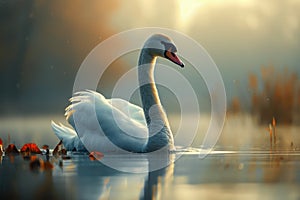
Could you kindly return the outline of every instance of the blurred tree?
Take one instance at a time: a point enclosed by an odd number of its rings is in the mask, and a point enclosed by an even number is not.
[[[231,101],[229,106],[228,109],[229,113],[236,114],[240,112],[241,112],[241,106],[240,101],[238,97],[234,97]]]
[[[114,33],[114,31],[110,22],[110,18],[118,5],[118,1],[104,1],[92,0],[88,3],[83,0],[75,0],[71,2],[56,0],[51,1],[45,0],[30,0],[26,1],[5,1],[0,4],[0,74],[1,94],[0,105],[1,115],[5,115],[9,114],[63,112],[64,108],[68,102],[68,98],[72,95],[73,84],[77,70],[84,59],[93,48],[102,41]],[[110,78],[107,84],[122,74],[123,69],[119,67],[120,62],[114,62],[108,74]]]

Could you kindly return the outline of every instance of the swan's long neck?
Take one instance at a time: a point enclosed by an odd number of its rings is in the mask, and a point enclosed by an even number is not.
[[[142,49],[139,60],[138,65],[139,63],[138,73],[140,89],[141,98],[145,117],[148,129],[149,137],[148,142],[145,148],[145,152],[155,151],[167,146],[169,150],[174,150],[174,142],[173,137],[166,114],[161,104],[158,94],[154,79],[154,69],[156,61],[156,57],[151,56],[148,49]]]

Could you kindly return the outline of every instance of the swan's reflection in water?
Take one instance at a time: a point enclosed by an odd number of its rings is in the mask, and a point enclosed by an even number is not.
[[[169,182],[172,181],[174,173],[174,163],[175,155],[171,154],[165,157],[164,158],[164,162],[169,163],[169,165],[157,170],[148,172],[148,174],[146,178],[145,177],[144,187],[141,193],[140,198],[141,199],[161,199],[162,191],[164,185],[168,185]],[[156,159],[151,156],[148,161],[148,164],[150,169],[155,168],[151,165],[157,165],[157,159]]]
[[[106,167],[100,167],[103,171],[101,172],[91,169],[92,166],[82,165],[78,164],[78,177],[81,177],[81,182],[85,182],[85,177],[90,180],[91,177],[95,177],[94,181],[94,185],[92,189],[90,183],[88,187],[81,187],[82,197],[88,195],[98,193],[97,199],[117,199],[121,196],[126,198],[124,199],[160,199],[163,186],[171,181],[173,177],[175,155],[171,154],[155,154],[147,155],[134,155],[128,156],[112,155],[106,157],[107,161],[112,162],[117,160],[119,165],[117,169],[124,171],[133,171],[137,173],[126,173]],[[160,166],[164,166],[162,168],[154,171],[150,171],[156,169]],[[85,169],[87,167],[91,168],[89,170]],[[100,179],[96,180],[98,176]],[[145,173],[138,173],[143,172]]]
[[[151,199],[176,199],[210,197],[220,199],[225,192],[232,199],[254,199],[258,196],[278,198],[299,199],[300,195],[298,188],[300,179],[298,171],[300,164],[300,152],[271,153],[267,151],[241,152],[216,151],[204,160],[198,159],[198,155],[191,153],[186,153],[173,164],[174,158],[178,153],[167,156],[154,156],[138,155],[128,156],[116,155],[106,156],[110,161],[117,160],[119,166],[123,171],[132,167],[137,172],[143,171],[144,173],[126,173],[108,167],[97,161],[90,161],[87,155],[70,154],[71,159],[65,160],[60,165],[60,158],[50,157],[49,161],[54,165],[54,169],[30,170],[30,160],[24,160],[21,155],[13,156],[6,155],[2,157],[2,164],[0,164],[0,199],[28,199],[32,198],[39,199]],[[161,164],[165,164],[163,168],[153,171],[145,172],[145,170],[153,169]],[[38,155],[42,160],[47,161],[46,156]],[[271,186],[270,183],[276,183],[276,187]]]
[[[173,163],[175,155],[171,154],[159,155],[147,155],[143,154],[127,156],[114,154],[107,156],[105,156],[106,162],[117,162],[119,170],[113,169],[104,165],[100,162],[94,161],[90,161],[86,156],[78,155],[69,160],[64,160],[63,168],[56,168],[53,172],[54,179],[57,181],[62,181],[61,185],[67,192],[64,196],[65,198],[80,199],[120,199],[121,196],[124,199],[154,199],[151,197],[160,197],[162,186],[172,180],[174,168],[174,164]],[[159,170],[147,172],[151,169],[157,169],[160,166],[165,166]],[[122,172],[118,170],[127,171],[133,171],[137,173]]]

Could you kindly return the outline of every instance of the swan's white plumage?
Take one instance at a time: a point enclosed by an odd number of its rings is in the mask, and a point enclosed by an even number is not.
[[[112,145],[107,143],[104,137],[106,137],[119,147],[129,151],[142,152],[147,142],[147,126],[144,117],[142,108],[121,99],[107,99],[99,93],[89,90],[76,92],[70,100],[71,104],[66,109],[65,115],[71,125],[75,128],[81,130],[77,130],[79,137],[85,145],[89,147],[90,150],[97,151],[104,151],[105,149],[109,149],[109,151],[117,151],[117,148],[112,149]],[[98,133],[102,130],[106,135],[104,136]]]
[[[62,124],[61,123],[57,124],[53,121],[51,121],[51,125],[54,132],[59,139],[63,141],[64,147],[65,145],[66,150],[71,151],[75,150],[78,151],[86,151],[85,147],[84,146],[74,130]]]
[[[63,142],[65,146],[80,145],[83,143],[88,151],[99,151],[104,152],[117,151],[121,149],[133,152],[149,152],[158,150],[164,147],[169,150],[174,150],[174,141],[167,117],[160,102],[154,80],[153,73],[157,56],[163,57],[168,59],[182,67],[185,66],[176,55],[177,49],[171,40],[166,36],[159,34],[155,34],[146,41],[140,55],[139,62],[139,77],[140,91],[143,108],[140,107],[121,99],[107,99],[102,95],[94,91],[88,90],[76,92],[70,100],[71,104],[66,108],[65,117],[72,126],[74,130],[64,126],[62,124],[58,125],[53,122],[52,127],[55,133]]]
[[[139,122],[142,126],[146,126],[146,123],[144,115],[143,110],[142,108],[129,102],[122,99],[116,98],[112,98],[114,99],[108,99],[108,103],[109,103],[114,107],[118,109],[127,116],[135,122]]]

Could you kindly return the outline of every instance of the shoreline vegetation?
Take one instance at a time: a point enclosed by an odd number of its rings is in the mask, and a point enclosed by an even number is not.
[[[233,114],[244,112],[248,112],[252,115],[257,119],[257,123],[261,125],[272,123],[272,119],[275,118],[279,125],[300,125],[300,81],[298,76],[296,72],[292,72],[285,68],[280,70],[276,70],[273,65],[268,66],[263,66],[258,74],[250,73],[248,79],[248,88],[245,89],[248,93],[250,102],[250,110],[246,111],[242,109],[243,105],[239,97],[234,97],[229,104],[228,113]]]

